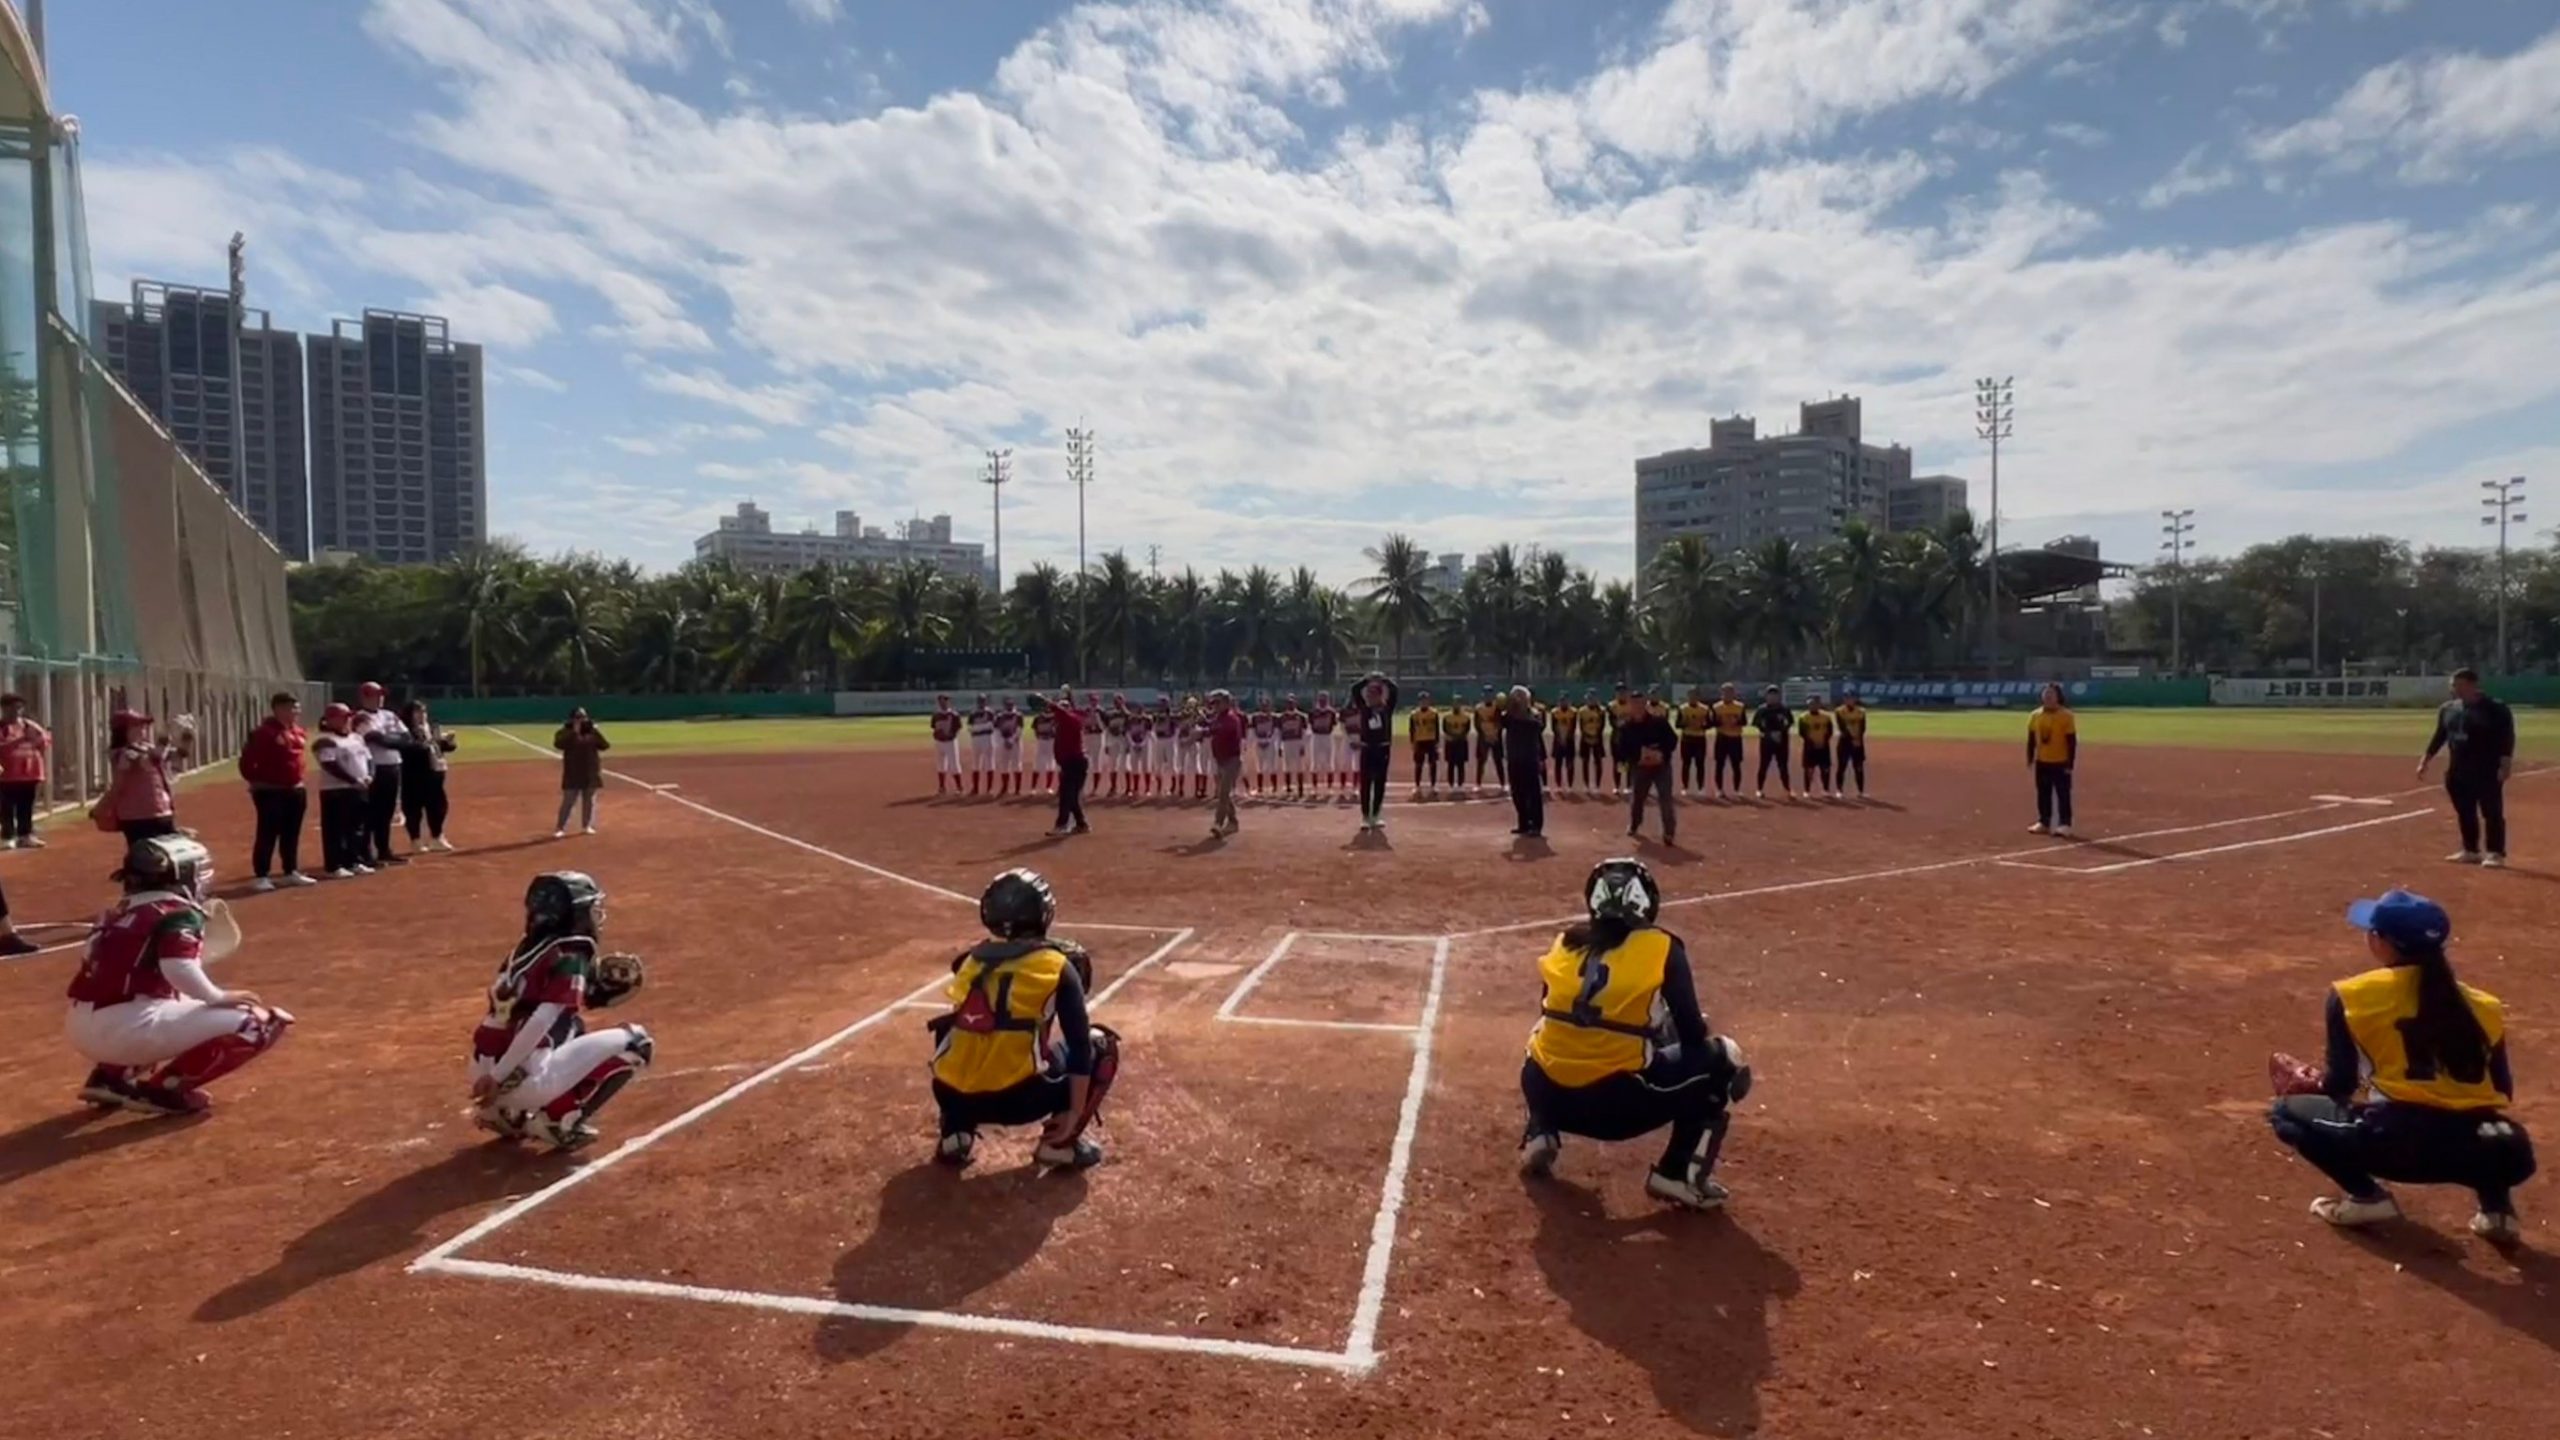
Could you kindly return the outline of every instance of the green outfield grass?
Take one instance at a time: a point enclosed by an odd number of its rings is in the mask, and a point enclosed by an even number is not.
[[[2424,747],[2433,719],[2425,710],[2101,709],[2080,712],[2083,735],[2090,744],[2415,756]],[[605,726],[614,758],[882,749],[922,746],[927,736],[921,716],[628,722]],[[2024,711],[1877,711],[1872,725],[1876,740],[1913,739],[2022,743]],[[486,727],[465,727],[457,763],[542,759]],[[2560,760],[2560,726],[2543,725],[2538,711],[2519,710],[2520,756],[2532,760]],[[544,726],[511,726],[499,729],[545,747],[552,731]]]

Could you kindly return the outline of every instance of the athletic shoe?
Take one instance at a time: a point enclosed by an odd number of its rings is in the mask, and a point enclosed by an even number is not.
[[[511,1118],[504,1111],[492,1106],[477,1109],[472,1116],[475,1126],[503,1140],[516,1141],[529,1138],[524,1117]]]
[[[2522,1231],[2520,1217],[2512,1211],[2502,1212],[2484,1212],[2476,1213],[2469,1223],[2470,1233],[2495,1246],[2511,1246],[2521,1243]]]
[[[583,827],[582,833],[587,836],[593,836],[597,834],[599,830],[599,826],[592,824],[588,824]]]
[[[1560,1136],[1544,1133],[1531,1133],[1524,1138],[1518,1157],[1519,1173],[1525,1177],[1544,1178],[1552,1174],[1560,1149]]]
[[[2057,838],[2070,839],[2075,837],[2072,828],[2066,825],[2054,827],[2051,833]]]
[[[1760,801],[1765,801],[1765,789],[1756,789],[1754,793],[1754,799]],[[1613,790],[1613,797],[1617,793]]]
[[[1090,833],[1089,823],[1079,822],[1072,827],[1071,833],[1075,835],[1082,835]]]
[[[1053,1145],[1045,1141],[1034,1148],[1033,1157],[1036,1164],[1057,1169],[1085,1170],[1100,1165],[1105,1158],[1103,1149],[1091,1140],[1079,1137],[1065,1146]]]
[[[94,1068],[78,1093],[79,1098],[86,1103],[99,1108],[111,1110],[125,1108],[131,1096],[130,1087],[116,1070],[102,1064]]]
[[[186,1116],[207,1113],[212,1107],[212,1101],[202,1090],[172,1087],[163,1085],[129,1085],[123,1100],[125,1107],[140,1113],[170,1116]]]
[[[1640,827],[1631,827],[1626,833],[1629,838],[1641,838]]]
[[[42,948],[20,935],[11,933],[5,936],[0,936],[0,957],[14,957],[35,954]]]
[[[377,873],[376,867],[360,862],[349,867],[356,876],[371,875]]]
[[[942,1135],[938,1141],[934,1157],[937,1163],[955,1169],[965,1169],[973,1162],[975,1145],[978,1137],[974,1132],[963,1131]]]
[[[382,866],[399,866],[409,864],[409,857],[405,856],[386,853],[378,863]]]
[[[351,869],[340,867],[324,872],[326,878],[333,880],[342,880],[354,878],[354,873]]]
[[[2030,826],[2028,833],[2035,835],[2044,835],[2052,833],[2051,827],[2040,821]]]
[[[248,889],[253,893],[268,893],[273,891],[276,887],[275,881],[263,876],[255,879]]]
[[[2386,1193],[2372,1200],[2359,1200],[2352,1197],[2323,1197],[2312,1202],[2311,1209],[2313,1214],[2330,1225],[2342,1228],[2358,1228],[2400,1218],[2402,1212],[2394,1199]]]
[[[15,848],[24,849],[31,849],[46,848],[47,842],[39,837],[32,835],[19,837],[15,842]]]
[[[2466,849],[2444,857],[2448,863],[2463,864],[2480,864],[2484,858],[2481,852]]]
[[[568,831],[564,828],[554,830],[552,838],[557,840],[566,838]]]
[[[2503,852],[2487,852],[2480,861],[2484,869],[2502,869],[2507,868],[2507,858]]]
[[[299,887],[315,885],[318,881],[313,877],[299,870],[286,872],[279,880],[280,885]]]
[[[1648,1195],[1683,1208],[1702,1211],[1721,1209],[1730,1194],[1720,1183],[1708,1178],[1695,1179],[1665,1175],[1657,1171],[1648,1172],[1645,1189]]]
[[[564,1121],[554,1119],[537,1111],[527,1115],[524,1122],[529,1136],[549,1144],[555,1153],[568,1153],[587,1147],[600,1138],[601,1132],[580,1118]]]

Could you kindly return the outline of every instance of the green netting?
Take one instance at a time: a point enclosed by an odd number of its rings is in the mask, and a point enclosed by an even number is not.
[[[195,589],[187,573],[188,560],[181,546],[176,464],[163,438],[143,413],[111,386],[105,393],[112,464],[99,467],[102,477],[112,472],[117,493],[110,514],[117,523],[100,529],[119,531],[124,564],[120,567],[135,629],[136,655],[149,667],[185,670],[203,669],[206,661]]]

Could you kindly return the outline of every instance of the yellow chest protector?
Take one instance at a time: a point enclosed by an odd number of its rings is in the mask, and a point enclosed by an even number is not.
[[[1660,994],[1674,938],[1666,931],[1650,929],[1633,932],[1618,948],[1591,956],[1558,941],[1538,963],[1543,989],[1542,1015],[1528,1043],[1528,1056],[1558,1085],[1575,1089],[1645,1068],[1668,1023]]]
[[[2508,1103],[2483,1071],[2476,1080],[2466,1081],[2411,1055],[2407,1034],[2419,1011],[2419,972],[2415,967],[2399,966],[2367,972],[2335,984],[2349,1031],[2368,1062],[2371,1088],[2388,1100],[2452,1110],[2497,1109]],[[2503,1040],[2503,1007],[2499,999],[2465,985],[2460,987],[2492,1050]]]
[[[1040,1074],[1045,1067],[1044,1041],[1054,1015],[1055,999],[1068,960],[1060,950],[1044,944],[995,942],[975,948],[959,961],[944,991],[952,1011],[933,1022],[938,1044],[930,1067],[935,1080],[966,1095],[1005,1091]]]

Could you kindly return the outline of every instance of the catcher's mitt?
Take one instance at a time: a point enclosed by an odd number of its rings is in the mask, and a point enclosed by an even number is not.
[[[1089,952],[1077,942],[1052,937],[1048,943],[1064,955],[1077,974],[1082,988],[1089,994],[1093,985],[1093,963]]]
[[[2268,1073],[2274,1095],[2279,1098],[2323,1093],[2325,1087],[2325,1074],[2321,1068],[2282,1052],[2275,1052],[2268,1059]]]
[[[640,956],[627,953],[612,953],[599,958],[587,988],[587,1002],[595,1008],[606,1008],[620,1002],[642,987],[645,979],[645,968]]]

